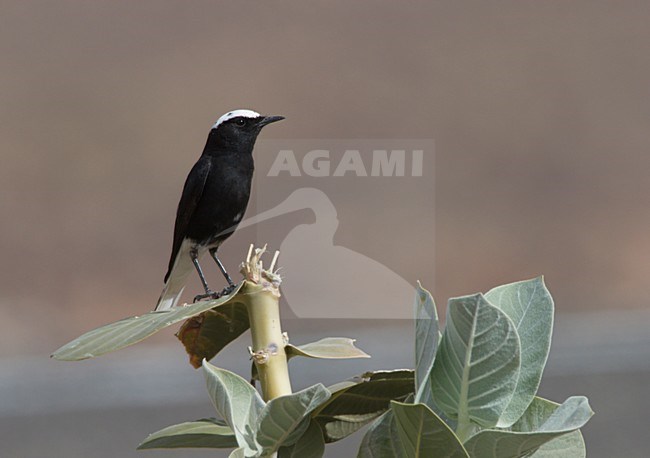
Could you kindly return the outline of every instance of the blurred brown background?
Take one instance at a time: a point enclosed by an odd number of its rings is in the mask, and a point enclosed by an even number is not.
[[[634,323],[647,321],[650,268],[649,154],[650,82],[650,5],[646,2],[555,1],[537,2],[352,2],[2,1],[0,5],[0,210],[3,214],[0,229],[0,355],[13,361],[45,356],[59,345],[90,328],[152,307],[159,293],[170,246],[174,211],[185,175],[202,149],[209,126],[226,110],[243,106],[288,118],[264,134],[271,138],[434,138],[436,143],[435,271],[421,276],[435,284],[435,295],[442,312],[449,296],[486,290],[495,285],[544,273],[559,314],[572,312],[577,324],[592,316],[618,317],[634,312]],[[235,264],[251,240],[234,236],[227,249],[228,263]],[[83,450],[65,448],[73,439],[50,451],[49,456],[84,456]],[[570,386],[573,393],[584,393],[593,377]],[[15,447],[8,456],[40,456]],[[612,343],[625,338],[625,332],[605,333]],[[594,407],[604,421],[609,415],[597,402]],[[108,456],[128,456],[122,448]],[[400,240],[387,241],[395,251]],[[631,447],[623,456],[637,456]]]

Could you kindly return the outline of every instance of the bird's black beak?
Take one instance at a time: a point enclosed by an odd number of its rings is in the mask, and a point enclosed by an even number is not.
[[[258,126],[261,127],[265,126],[265,125],[285,119],[283,116],[265,116],[259,121],[258,122]]]

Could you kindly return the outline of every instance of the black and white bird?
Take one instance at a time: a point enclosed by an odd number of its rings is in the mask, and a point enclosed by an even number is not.
[[[155,310],[159,311],[168,310],[176,305],[185,287],[187,278],[193,269],[197,270],[206,294],[196,296],[195,300],[219,296],[208,285],[198,260],[208,251],[229,284],[222,294],[232,291],[234,284],[217,255],[218,248],[234,231],[244,215],[249,199],[254,169],[253,150],[257,136],[265,125],[285,119],[281,116],[263,116],[254,111],[240,109],[224,113],[212,127],[202,154],[187,177],[177,211],[171,255],[163,289]]]

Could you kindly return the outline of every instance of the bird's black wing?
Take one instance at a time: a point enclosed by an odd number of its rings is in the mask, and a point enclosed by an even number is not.
[[[170,274],[184,238],[185,238],[189,222],[203,193],[204,187],[211,168],[211,161],[209,157],[202,156],[196,163],[191,170],[186,180],[178,207],[175,223],[173,245],[168,268],[164,281],[166,282]]]

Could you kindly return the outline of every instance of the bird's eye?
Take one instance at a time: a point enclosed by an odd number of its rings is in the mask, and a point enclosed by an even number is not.
[[[240,118],[236,120],[236,124],[239,126],[245,126],[246,124],[246,119],[242,118]]]

